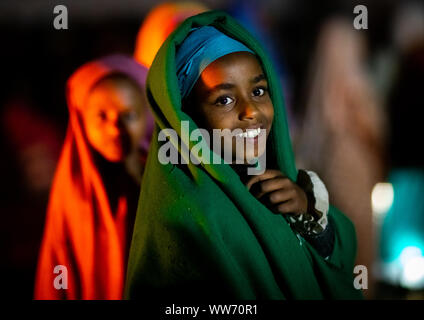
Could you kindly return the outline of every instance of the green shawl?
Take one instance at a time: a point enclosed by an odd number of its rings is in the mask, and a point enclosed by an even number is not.
[[[280,84],[268,58],[259,43],[233,19],[224,13],[212,11],[189,18],[175,31],[170,35],[159,51],[148,74],[147,91],[156,122],[156,126],[145,170],[128,263],[126,293],[127,298],[149,298],[153,299],[174,298],[297,299],[359,299],[363,295],[353,287],[353,266],[356,248],[356,238],[352,223],[339,211],[332,206],[329,212],[329,221],[335,229],[335,243],[333,252],[329,259],[322,258],[312,246],[292,230],[283,216],[272,213],[249,192],[236,173],[228,164],[174,165],[163,165],[158,162],[158,151],[163,142],[158,142],[159,129],[173,128],[181,138],[181,121],[189,121],[190,132],[198,127],[192,119],[181,110],[181,98],[177,81],[175,63],[175,49],[185,38],[192,27],[211,25],[243,43],[258,54],[267,77],[270,92],[274,107],[274,121],[267,143],[267,166],[277,168],[295,182],[297,175]],[[197,143],[189,142],[191,147]]]

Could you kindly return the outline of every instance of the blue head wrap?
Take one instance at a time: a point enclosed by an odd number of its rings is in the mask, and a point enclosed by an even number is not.
[[[210,64],[221,57],[234,52],[249,52],[254,54],[254,52],[241,43],[227,36],[212,26],[205,26],[195,29],[189,34],[177,50],[176,55],[176,65],[178,82],[182,98],[187,97],[203,71]]]

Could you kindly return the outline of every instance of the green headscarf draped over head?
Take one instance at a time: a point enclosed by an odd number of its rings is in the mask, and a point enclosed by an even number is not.
[[[361,298],[361,293],[353,288],[353,265],[356,247],[355,233],[351,222],[338,210],[331,207],[328,218],[335,231],[335,245],[330,258],[326,260],[319,255],[312,246],[292,230],[282,215],[274,214],[250,193],[237,174],[228,164],[161,164],[158,160],[158,149],[166,142],[158,141],[160,129],[171,128],[178,133],[179,143],[175,145],[183,157],[183,149],[192,147],[194,143],[187,138],[198,125],[182,109],[182,97],[178,83],[176,61],[176,50],[195,27],[212,26],[229,37],[238,41],[255,53],[261,64],[268,81],[268,86],[274,109],[273,125],[267,141],[267,161],[295,182],[297,175],[280,84],[268,58],[261,46],[246,30],[225,13],[212,11],[189,18],[168,37],[156,56],[148,75],[147,86],[148,97],[156,120],[156,126],[144,175],[128,265],[126,292],[129,298],[175,298],[179,297],[206,298],[229,297],[239,299],[321,299],[325,298],[342,299]],[[182,126],[182,121],[189,121],[189,131]]]

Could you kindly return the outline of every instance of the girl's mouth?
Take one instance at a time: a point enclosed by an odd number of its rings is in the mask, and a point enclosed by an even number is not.
[[[259,127],[255,129],[247,129],[245,132],[237,134],[236,136],[239,138],[245,138],[254,139],[258,137],[261,132],[261,128]]]
[[[244,132],[240,133],[236,135],[236,138],[241,139],[245,139],[247,145],[248,144],[252,144],[257,145],[259,141],[263,142],[266,141],[266,138],[267,130],[262,126],[254,128],[249,128]],[[261,138],[264,134],[265,136],[265,140]]]

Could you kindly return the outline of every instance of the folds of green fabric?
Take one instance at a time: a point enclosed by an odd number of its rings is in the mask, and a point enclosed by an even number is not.
[[[331,206],[328,219],[335,229],[336,237],[334,250],[329,259],[325,260],[303,239],[294,233],[282,215],[274,214],[252,196],[229,164],[161,164],[158,160],[158,151],[162,143],[158,141],[159,130],[172,127],[180,136],[174,146],[182,152],[182,147],[191,148],[195,143],[184,138],[181,129],[181,121],[189,121],[190,132],[198,127],[192,119],[181,110],[181,98],[178,87],[175,66],[175,49],[184,39],[193,26],[211,25],[248,46],[260,59],[265,73],[274,107],[274,120],[267,144],[267,165],[277,168],[295,182],[297,176],[280,85],[267,57],[260,45],[234,20],[224,13],[212,11],[188,19],[168,38],[159,51],[149,72],[147,84],[148,94],[157,125],[154,133],[143,180],[128,264],[126,291],[126,298],[174,299],[183,298],[287,299],[355,299],[363,297],[361,293],[353,287],[353,266],[356,248],[356,240],[353,225],[341,212]]]

